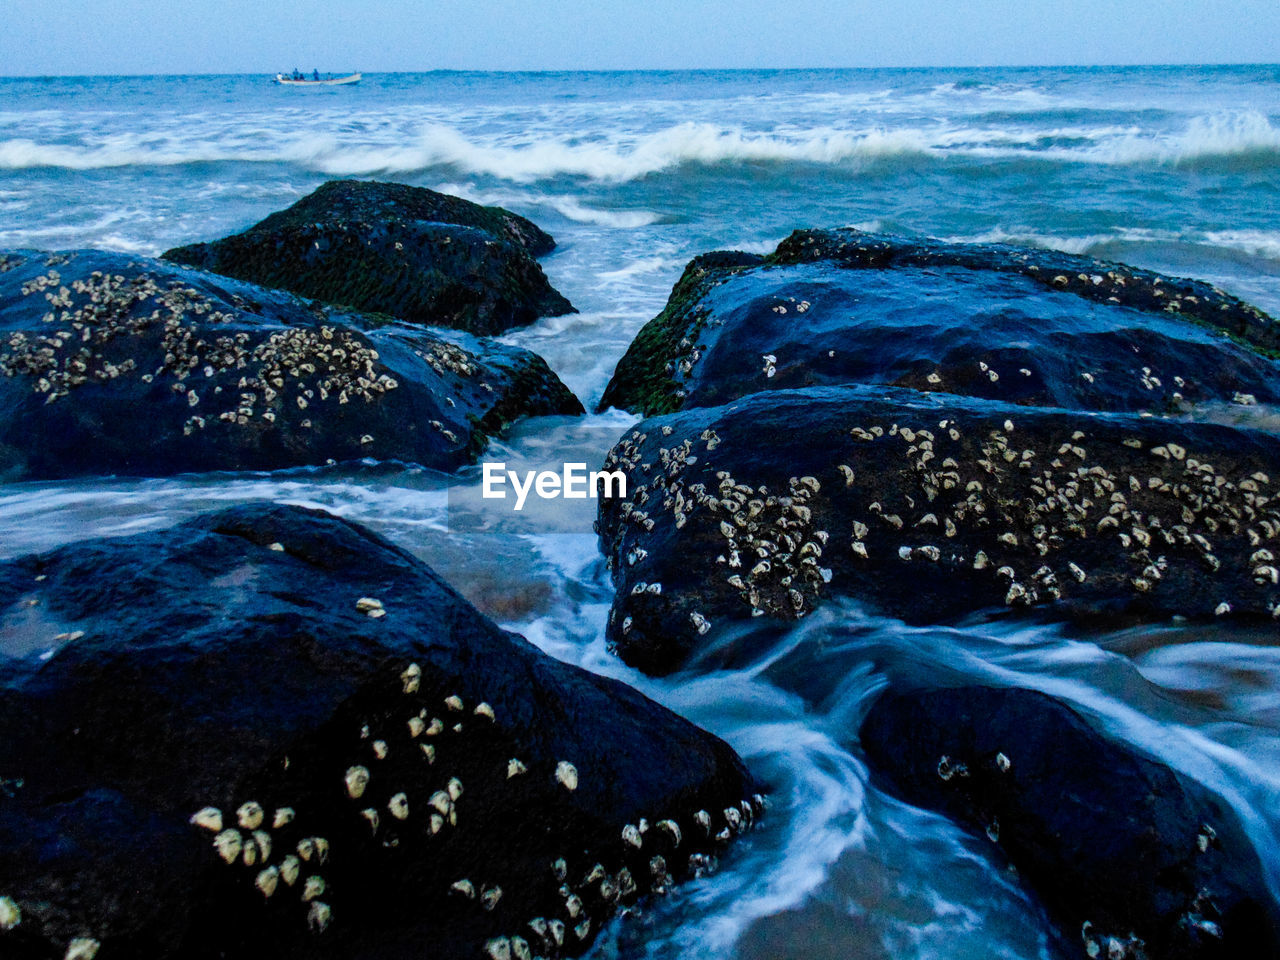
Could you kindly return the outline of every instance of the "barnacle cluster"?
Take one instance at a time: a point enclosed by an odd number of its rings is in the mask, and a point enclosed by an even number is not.
[[[1104,466],[1114,441],[1104,441],[1101,455],[1093,457],[1084,445],[1089,438],[1079,429],[1057,442],[1014,444],[1011,420],[979,438],[976,458],[964,443],[957,422],[943,419],[936,435],[928,428],[873,425],[853,428],[851,435],[861,442],[900,442],[907,465],[902,502],[891,506],[872,501],[853,520],[853,551],[867,557],[866,535],[872,522],[911,534],[897,550],[902,560],[938,562],[945,555],[952,565],[993,574],[1001,583],[1006,605],[1019,606],[1058,599],[1087,582],[1091,574],[1072,559],[1052,560],[1086,539],[1098,539],[1127,575],[1134,593],[1152,592],[1173,564],[1194,562],[1199,573],[1214,574],[1223,567],[1213,540],[1228,540],[1230,557],[1260,586],[1275,586],[1278,579],[1266,541],[1280,537],[1280,510],[1266,490],[1271,480],[1266,474],[1231,475],[1173,442],[1150,447],[1151,468],[1110,469]],[[980,528],[985,546],[971,557],[945,547],[966,526]],[[1129,436],[1122,446],[1135,451],[1144,449],[1144,440]],[[959,454],[938,461],[937,452]]]
[[[245,878],[266,901],[289,892],[298,894],[299,912],[313,931],[323,932],[333,915],[329,904],[321,898],[325,893],[327,885],[319,870],[328,860],[330,849],[328,839],[306,835],[295,823],[298,813],[290,806],[275,807],[268,828],[265,808],[256,801],[248,799],[235,810],[235,826],[230,824],[218,808],[209,805],[190,816],[190,824],[214,834],[212,845],[215,855],[230,867],[244,871]]]
[[[379,354],[353,332],[328,325],[286,328],[262,333],[243,330],[218,335],[217,326],[235,322],[238,314],[219,309],[214,301],[194,288],[175,280],[162,284],[145,271],[130,277],[97,271],[66,286],[55,268],[24,283],[23,296],[43,295],[51,308],[42,318],[50,330],[39,334],[12,332],[0,353],[0,374],[32,377],[34,390],[52,402],[85,384],[104,383],[138,371],[142,350],[131,356],[124,340],[158,334],[159,365],[139,375],[144,382],[166,382],[193,410],[213,408],[209,413],[193,413],[183,428],[188,435],[214,421],[247,427],[256,418],[271,424],[288,409],[306,410],[312,403],[334,399],[339,405],[358,399],[370,402],[400,385],[378,366]]]
[[[696,441],[686,439],[672,447],[659,447],[654,471],[641,461],[641,451],[648,435],[635,430],[616,445],[606,461],[606,469],[641,470],[652,475],[633,489],[629,500],[620,505],[623,522],[646,532],[653,530],[655,522],[649,511],[659,510],[673,514],[676,528],[682,528],[698,512],[713,518],[725,548],[716,561],[724,567],[726,580],[757,617],[766,613],[783,618],[800,618],[812,610],[832,571],[820,562],[830,534],[816,527],[810,501],[822,489],[817,477],[791,477],[785,488],[773,493],[765,484],[754,486],[737,481],[729,471],[717,471],[714,489],[703,482],[685,483],[684,470],[700,461],[696,447],[709,454],[722,442],[714,430],[706,429]],[[710,631],[711,621],[700,611],[689,612],[690,625],[699,635]],[[637,546],[625,556],[630,567],[647,557],[648,552]],[[635,582],[631,593],[660,592],[660,585]],[[630,628],[624,621],[623,634]]]
[[[107,382],[137,369],[135,357],[112,362],[104,350],[121,337],[137,336],[158,325],[165,326],[167,349],[169,332],[179,327],[187,309],[209,314],[210,323],[230,318],[211,310],[209,302],[193,289],[173,281],[164,289],[145,273],[131,278],[96,271],[65,286],[58,271],[52,268],[21,285],[23,297],[42,294],[51,308],[42,318],[50,331],[36,335],[18,331],[10,334],[0,355],[0,372],[8,376],[26,375],[35,379],[34,390],[51,402],[86,384]],[[139,309],[150,301],[154,307],[148,314]]]
[[[616,603],[610,624],[615,637],[632,633],[640,609],[631,596],[661,592],[662,585],[640,577],[662,569],[645,542],[660,524],[695,525],[683,535],[723,569],[707,590],[667,598],[665,609],[687,610],[689,635],[706,633],[726,598],[721,580],[749,605],[752,616],[798,617],[814,609],[825,584],[853,570],[895,576],[886,563],[927,564],[927,579],[960,577],[1011,607],[1126,592],[1135,597],[1165,592],[1164,604],[1176,608],[1182,597],[1168,582],[1223,583],[1217,613],[1264,608],[1280,619],[1279,504],[1267,474],[1244,465],[1224,470],[1211,455],[1196,455],[1181,444],[1108,433],[1092,442],[1083,430],[1038,430],[1035,438],[1017,444],[1012,421],[969,423],[948,418],[926,425],[868,423],[848,428],[851,442],[826,474],[759,483],[716,470],[711,487],[712,462],[688,472],[720,438],[711,430],[670,446],[637,429],[617,444],[606,460],[607,469],[622,468],[638,479],[612,519],[610,566],[629,589]],[[1244,576],[1262,590],[1251,598],[1228,595]],[[837,516],[847,526],[847,543],[827,534]]]
[[[1115,397],[1143,398],[1140,405],[1144,409],[1161,410],[1167,412],[1189,412],[1198,403],[1215,400],[1241,405],[1257,404],[1256,396],[1235,390],[1215,394],[1214,385],[1206,379],[1198,379],[1190,370],[1172,374],[1144,365],[1107,371],[1098,367],[1082,370],[1078,373],[1077,395],[1086,409],[1098,405],[1105,409]],[[952,392],[966,396],[974,392],[969,378],[984,379],[994,384],[1000,381],[1000,371],[992,364],[979,360],[970,368],[962,367],[951,371],[935,368],[923,376],[913,374],[899,378],[894,384],[928,392]],[[1021,366],[1016,373],[1023,378],[1033,377],[1033,369]]]
[[[447,341],[439,340],[434,343],[426,350],[414,350],[415,354],[424,360],[436,372],[442,375],[447,372],[469,378],[477,373],[479,368],[475,361],[475,357],[456,345]]]
[[[601,860],[615,863],[613,869],[584,857],[559,857],[550,863],[545,882],[555,888],[559,909],[554,917],[537,916],[527,919],[518,931],[488,939],[481,955],[489,960],[531,960],[536,957],[556,957],[581,950],[591,938],[594,923],[606,918],[645,892],[664,896],[675,882],[671,868],[678,858],[690,874],[698,878],[716,870],[716,857],[689,848],[727,844],[735,835],[750,829],[766,807],[766,800],[758,794],[714,813],[701,809],[692,813],[683,829],[675,819],[666,818],[652,823],[646,818],[624,824],[619,833],[617,850],[599,852]],[[450,891],[476,900],[476,886],[467,878],[453,884]],[[482,892],[488,888],[481,888],[480,906],[491,909]]]
[[[1131,568],[1130,586],[1138,593],[1149,592],[1169,568],[1171,556],[1197,555],[1207,572],[1216,572],[1221,564],[1207,535],[1247,535],[1253,546],[1280,534],[1280,514],[1262,489],[1271,480],[1264,474],[1229,478],[1174,443],[1152,447],[1149,454],[1165,463],[1140,477],[1103,467],[1085,449],[1086,434],[1078,429],[1047,448],[1012,444],[1013,423],[1006,420],[1003,429],[989,430],[979,443],[979,457],[963,457],[967,470],[952,456],[933,468],[935,436],[928,430],[893,427],[855,428],[854,436],[862,440],[896,436],[908,444],[904,452],[927,504],[947,493],[941,524],[945,538],[954,537],[961,525],[975,523],[987,529],[991,543],[972,557],[972,568],[1003,578],[1007,605],[1026,605],[1063,596],[1063,581],[1085,584],[1090,574],[1071,560],[1058,571],[1042,560],[1090,537],[1114,538]],[[910,528],[939,529],[938,513],[930,511],[917,518]],[[938,424],[952,443],[960,442],[960,431],[953,421]],[[1145,442],[1133,436],[1122,442],[1130,449],[1141,450]],[[886,512],[873,502],[867,511],[883,518]],[[1255,579],[1267,573],[1253,560]],[[910,560],[920,556],[920,548],[912,546]],[[965,556],[951,556],[958,565],[967,562]]]
[[[1090,920],[1085,920],[1081,927],[1081,942],[1087,957],[1110,960],[1150,960],[1146,942],[1131,930],[1124,932],[1119,930],[1105,931]],[[1210,889],[1201,887],[1192,895],[1188,893],[1187,903],[1179,918],[1180,929],[1194,940],[1210,942],[1222,940],[1224,935],[1221,924],[1222,912]],[[1209,824],[1201,824],[1196,839],[1196,847],[1192,856],[1205,855],[1217,842],[1217,833]]]
[[[678,373],[683,376],[691,374],[694,367],[702,358],[701,350],[690,337],[686,336],[679,341],[675,352],[665,365],[665,372],[669,374]]]
[[[489,738],[502,735],[500,708],[443,689],[415,662],[399,670],[393,704],[357,721],[340,769],[333,771],[335,795],[343,796],[348,814],[368,843],[395,849],[418,843],[439,852],[460,831],[485,831],[492,804],[478,802],[469,808],[468,798],[518,779],[540,778],[567,802],[590,775],[568,759],[527,763]],[[515,958],[554,957],[580,952],[603,920],[645,892],[664,894],[682,871],[702,875],[716,867],[712,851],[750,827],[765,809],[765,798],[757,795],[719,811],[696,810],[682,824],[673,816],[621,824],[613,847],[586,851],[576,844],[550,860],[544,878],[547,890],[534,898],[557,908],[519,921],[518,929],[510,926],[517,915],[498,909],[509,906],[501,877],[479,876],[479,863],[465,876],[440,877],[439,894],[472,904],[480,915],[493,914],[490,936],[478,947],[478,956]],[[215,833],[215,854],[236,868],[249,867],[246,877],[272,903],[288,888],[309,906],[307,921],[319,933],[335,914],[322,899],[329,885],[313,870],[328,857],[328,842],[316,837],[293,838],[307,812],[277,809],[268,828],[265,809],[250,801],[236,811],[237,825],[228,829],[219,810],[209,807],[194,814],[192,824]],[[492,754],[492,769],[465,788],[454,764],[466,759],[474,762],[479,743],[485,756]],[[456,842],[468,848],[473,841],[464,836]]]

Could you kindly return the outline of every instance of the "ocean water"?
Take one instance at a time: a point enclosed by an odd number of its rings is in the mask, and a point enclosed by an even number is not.
[[[1280,316],[1280,67],[367,75],[357,87],[282,89],[265,76],[0,79],[0,247],[97,247],[145,254],[242,229],[336,176],[410,182],[513,209],[548,229],[560,243],[543,268],[582,313],[544,321],[504,338],[540,353],[590,408],[638,327],[659,311],[687,259],[710,249],[768,250],[795,227],[847,225],[973,241],[1010,241],[1079,252],[1209,280]],[[266,498],[320,506],[367,524],[426,559],[488,614],[561,658],[623,679],[730,741],[771,788],[774,808],[762,826],[724,859],[720,871],[613,925],[591,952],[597,958],[1052,958],[1076,955],[1077,944],[1059,941],[1036,901],[983,840],[884,794],[872,781],[856,740],[859,717],[890,678],[917,673],[1039,688],[1074,703],[1112,733],[1217,788],[1242,815],[1275,883],[1280,880],[1280,656],[1273,632],[1167,625],[1091,634],[1009,621],[951,629],[916,629],[839,603],[775,637],[718,651],[716,662],[658,682],[634,673],[604,651],[602,632],[611,593],[586,502],[518,515],[493,511],[478,499],[479,470],[448,476],[409,467],[371,463],[273,474],[214,474],[155,480],[112,478],[0,486],[0,556],[12,556],[92,536],[131,534],[236,502]],[[527,421],[486,455],[519,469],[571,460],[597,461],[635,418],[618,413]]]

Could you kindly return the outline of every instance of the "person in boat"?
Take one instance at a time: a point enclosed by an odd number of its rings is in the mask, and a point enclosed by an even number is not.
[[[297,80],[303,79],[302,75],[296,66],[292,74],[292,79]]]
[[[317,69],[313,69],[313,81],[320,81],[320,76]]]

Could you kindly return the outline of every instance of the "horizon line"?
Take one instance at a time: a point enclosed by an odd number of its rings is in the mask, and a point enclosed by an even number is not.
[[[536,68],[437,68],[425,70],[364,70],[357,68],[348,71],[370,75],[493,74],[599,74],[603,75],[657,73],[754,73],[949,70],[1051,70],[1146,69],[1186,68],[1280,68],[1280,62],[1252,61],[1211,61],[1204,62],[1092,63],[985,64],[940,64],[860,66],[648,67]],[[0,74],[0,79],[17,80],[115,78],[275,77],[281,70],[238,70],[234,71],[200,71],[176,73],[158,72],[103,72],[58,74],[38,73]],[[342,72],[328,69],[326,73]]]

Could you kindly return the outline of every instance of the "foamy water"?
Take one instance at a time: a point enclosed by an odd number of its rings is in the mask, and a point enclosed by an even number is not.
[[[540,353],[590,407],[638,328],[659,311],[687,259],[716,247],[766,252],[795,227],[847,225],[976,241],[1029,243],[1205,278],[1280,314],[1280,106],[1277,67],[1163,70],[822,71],[733,73],[367,75],[359,87],[288,91],[257,77],[0,80],[0,246],[101,247],[143,254],[241,229],[335,176],[374,176],[432,187],[531,216],[560,243],[543,268],[582,313],[544,320],[502,338]],[[686,674],[658,681],[631,671],[605,650],[602,632],[612,593],[585,502],[562,502],[513,516],[480,499],[477,467],[449,476],[405,465],[369,463],[259,475],[214,474],[154,480],[111,478],[0,486],[0,555],[13,556],[91,537],[159,528],[228,504],[265,499],[322,507],[369,526],[429,562],[485,612],[555,656],[622,679],[728,740],[771,787],[772,813],[711,875],[609,928],[593,957],[764,960],[789,940],[821,945],[819,956],[913,960],[1065,957],[1040,908],[981,839],[885,795],[871,783],[855,732],[870,702],[890,680],[925,669],[938,678],[1035,687],[1074,704],[1109,732],[1214,787],[1240,812],[1275,881],[1280,773],[1280,667],[1271,637],[1236,628],[1156,627],[1089,635],[1013,621],[962,629],[917,629],[835,603],[792,629],[728,637]],[[571,459],[595,464],[636,418],[619,413],[526,421],[486,454],[523,470]]]

